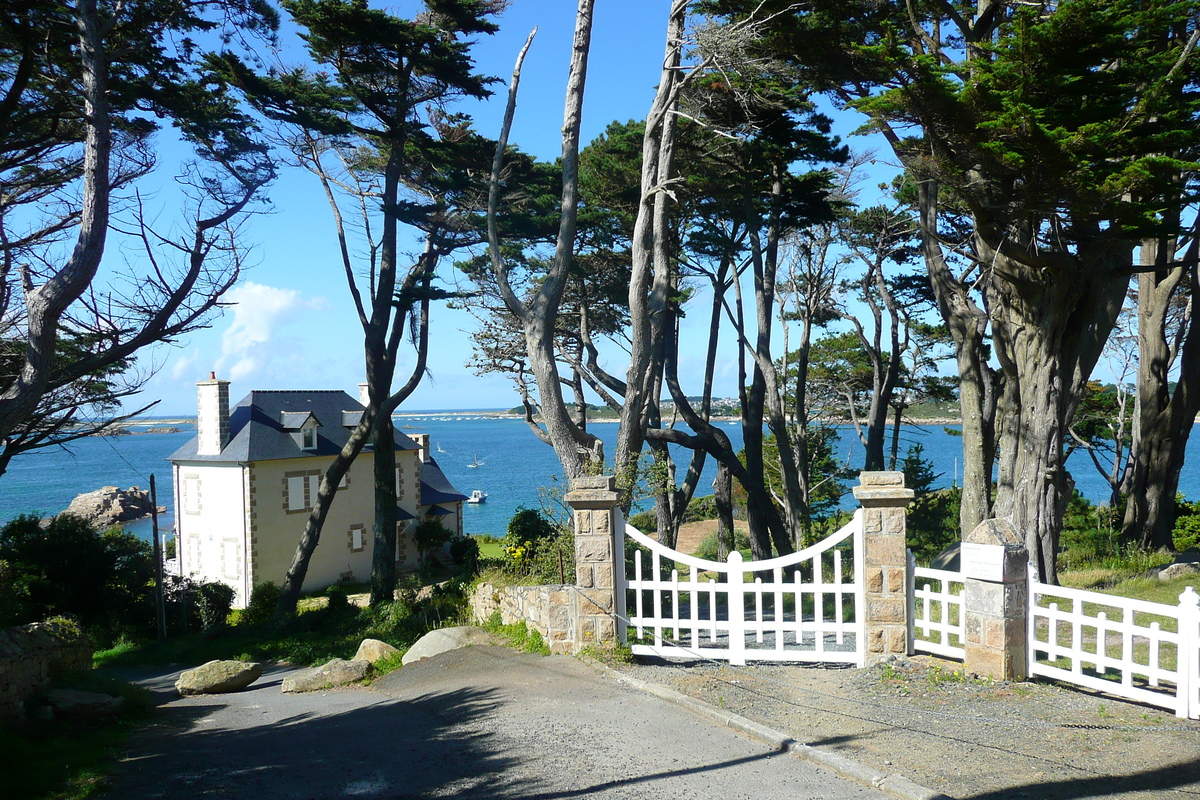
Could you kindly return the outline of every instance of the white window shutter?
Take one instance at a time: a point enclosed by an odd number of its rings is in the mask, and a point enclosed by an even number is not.
[[[287,507],[289,511],[305,510],[306,507],[305,498],[305,480],[303,476],[287,477]]]
[[[316,505],[319,488],[322,476],[318,475],[307,476],[308,488],[308,499],[307,508],[311,508]]]

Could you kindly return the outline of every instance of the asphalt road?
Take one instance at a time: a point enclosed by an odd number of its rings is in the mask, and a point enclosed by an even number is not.
[[[156,722],[134,737],[126,757],[117,765],[110,796],[127,800],[166,798],[237,800],[454,797],[469,798],[663,798],[865,800],[886,795],[835,776],[785,753],[779,753],[657,698],[627,687],[568,657],[537,657],[491,646],[455,650],[398,670],[369,687],[284,695],[279,688],[289,669],[270,669],[252,688],[236,694],[178,698],[171,687],[178,672],[141,676],[163,702]]]

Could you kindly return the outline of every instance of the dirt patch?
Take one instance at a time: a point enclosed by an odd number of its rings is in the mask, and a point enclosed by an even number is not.
[[[705,520],[697,522],[684,524],[680,528],[676,549],[687,554],[694,554],[705,538],[715,535],[717,530],[717,520]],[[748,534],[748,524],[740,520],[734,520],[734,529]]]
[[[784,732],[800,742],[839,753],[881,771],[899,775],[962,800],[1010,798],[1148,800],[1176,797],[1200,797],[1200,722],[1176,719],[1171,713],[1051,683],[1013,683],[973,680],[957,663],[919,656],[871,669],[781,665],[730,666],[713,662],[657,662],[621,667],[640,678],[671,687]]]

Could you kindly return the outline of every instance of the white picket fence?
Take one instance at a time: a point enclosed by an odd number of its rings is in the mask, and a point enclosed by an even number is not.
[[[848,524],[822,542],[791,555],[760,561],[745,562],[739,552],[731,552],[726,563],[698,558],[669,549],[627,524],[624,533],[649,553],[648,565],[641,549],[633,554],[633,576],[623,575],[624,591],[617,594],[628,620],[620,620],[619,630],[623,643],[630,636],[632,653],[644,655],[717,658],[740,665],[752,660],[843,663],[865,666],[865,644],[860,610],[864,608],[863,512],[859,510]],[[664,562],[670,562],[669,573],[663,568]]]
[[[908,609],[909,637],[913,650],[960,660],[965,659],[965,626],[962,600],[963,578],[960,572],[917,567],[913,553],[908,551]]]
[[[1029,674],[1047,677],[1174,711],[1178,717],[1200,718],[1200,596],[1189,586],[1175,606],[1037,583],[1031,567],[1028,624]]]

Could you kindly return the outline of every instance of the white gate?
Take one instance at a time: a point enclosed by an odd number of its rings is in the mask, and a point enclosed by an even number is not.
[[[861,508],[847,525],[823,541],[794,554],[756,562],[745,562],[738,551],[731,552],[726,563],[697,558],[669,549],[626,524],[625,534],[638,548],[633,551],[631,576],[620,576],[624,591],[618,591],[619,636],[635,654],[723,659],[740,666],[750,660],[841,663],[865,666],[863,513]]]

